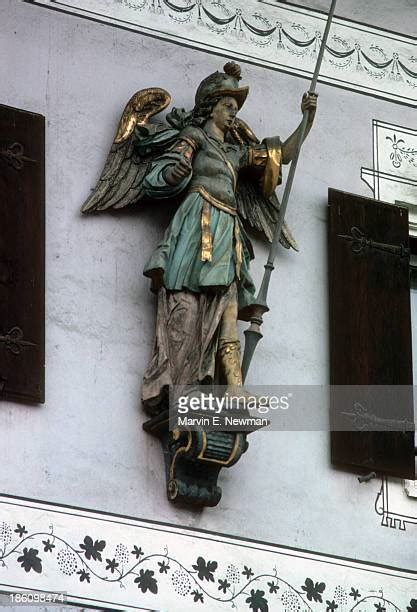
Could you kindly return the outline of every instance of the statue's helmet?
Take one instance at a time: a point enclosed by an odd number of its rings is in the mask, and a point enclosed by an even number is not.
[[[204,79],[200,84],[197,90],[195,98],[195,103],[196,107],[213,98],[224,96],[232,96],[237,102],[239,110],[243,106],[249,91],[249,86],[239,87],[239,82],[241,79],[241,68],[236,62],[228,62],[224,67],[224,72],[217,71]]]

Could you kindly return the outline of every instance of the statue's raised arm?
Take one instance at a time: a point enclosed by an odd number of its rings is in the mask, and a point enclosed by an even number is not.
[[[314,93],[305,93],[302,98],[301,107],[301,113],[307,112],[308,116],[306,128],[303,135],[303,142],[310,131],[313,124],[317,106],[317,100],[318,94]],[[296,130],[289,136],[282,146],[283,163],[288,164],[294,159],[300,139],[300,136],[302,128],[302,121]]]

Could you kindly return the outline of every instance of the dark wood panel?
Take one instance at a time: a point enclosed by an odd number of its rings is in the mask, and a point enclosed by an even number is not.
[[[414,419],[412,383],[412,357],[408,241],[408,213],[406,209],[350,194],[329,189],[329,284],[331,384],[355,386],[349,389],[331,388],[331,454],[333,463],[363,470],[380,472],[406,478],[414,478],[414,434],[412,430]]]
[[[45,121],[43,116],[0,105],[0,398],[37,403],[44,402],[44,386],[45,352],[44,348],[45,304],[44,276],[45,242]]]

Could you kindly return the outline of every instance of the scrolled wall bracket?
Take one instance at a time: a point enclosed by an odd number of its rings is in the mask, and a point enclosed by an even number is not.
[[[222,491],[217,482],[222,467],[230,467],[237,462],[248,447],[245,433],[235,432],[228,432],[180,431],[176,429],[169,431],[168,427],[168,412],[164,412],[145,422],[143,426],[144,430],[154,435],[160,439],[163,449],[165,460],[168,499],[171,503],[198,506],[216,506],[221,499]]]

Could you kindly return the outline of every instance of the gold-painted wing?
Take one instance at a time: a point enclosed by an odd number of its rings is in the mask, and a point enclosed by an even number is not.
[[[102,173],[96,186],[81,208],[82,213],[91,213],[111,209],[123,208],[139,200],[143,194],[143,180],[148,170],[152,156],[139,156],[135,147],[135,130],[142,128],[148,136],[167,129],[166,124],[150,124],[149,119],[163,110],[169,105],[171,98],[168,92],[160,88],[148,88],[136,92],[128,102],[123,112],[114,141],[109,153]]]
[[[270,198],[264,195],[261,188],[261,177],[256,172],[249,169],[240,173],[236,192],[236,197],[239,214],[245,226],[254,231],[263,239],[272,242],[275,228],[279,216],[280,202],[274,192]],[[252,129],[242,119],[236,119],[234,126],[231,131],[230,135],[233,141],[241,145],[255,145],[261,143]],[[291,231],[284,220],[280,238],[280,243],[286,248],[292,248],[297,251],[299,250],[297,243]]]

